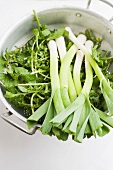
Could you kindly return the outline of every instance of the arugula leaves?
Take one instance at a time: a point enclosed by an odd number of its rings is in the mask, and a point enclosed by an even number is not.
[[[33,11],[34,13],[34,22],[36,22],[38,27],[37,27],[33,29],[33,37],[26,42],[23,46],[19,47],[15,47],[15,49],[11,51],[6,50],[4,54],[0,57],[0,80],[1,84],[5,89],[5,97],[9,99],[11,103],[12,103],[18,107],[23,107],[26,111],[26,115],[29,116],[33,114],[33,109],[34,111],[38,108],[47,100],[49,99],[51,95],[50,74],[50,59],[49,52],[47,44],[50,39],[54,39],[64,34],[66,34],[66,32],[63,27],[60,28],[56,30],[51,30],[45,25],[41,25],[35,11]]]

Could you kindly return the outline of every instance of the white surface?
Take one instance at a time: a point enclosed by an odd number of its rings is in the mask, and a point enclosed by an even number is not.
[[[21,132],[15,128],[8,124],[0,118],[0,170],[58,170],[113,170],[113,132],[112,132],[104,138],[92,139],[84,141],[83,144],[78,144],[74,142],[70,139],[69,141],[65,142],[59,141],[55,138],[52,138],[48,136],[43,136],[38,130],[34,136],[29,136]],[[0,38],[10,25],[11,26],[17,20],[23,16],[28,13],[32,13],[32,10],[35,9],[44,8],[54,4],[65,4],[63,5],[70,4],[76,6],[76,5],[80,6],[81,4],[85,6],[87,1],[83,0],[69,1],[60,1],[56,2],[52,1],[48,2],[40,1],[42,2],[36,1],[12,1],[0,1]],[[0,101],[0,113],[5,112],[5,108]]]

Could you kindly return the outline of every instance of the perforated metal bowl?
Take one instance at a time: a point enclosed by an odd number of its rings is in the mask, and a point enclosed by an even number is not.
[[[58,8],[54,8],[42,11],[38,13],[37,11],[37,13],[40,18],[41,23],[47,24],[50,28],[57,28],[60,26],[67,26],[71,27],[74,32],[78,33],[82,31],[84,32],[86,28],[88,29],[92,29],[96,35],[102,37],[103,39],[102,47],[106,50],[110,50],[113,55],[113,26],[109,21],[97,14],[88,10],[89,9],[84,9],[68,7],[62,7],[62,6]],[[25,41],[31,37],[32,33],[32,29],[34,26],[33,19],[33,15],[28,15],[23,18],[18,22],[11,28],[7,32],[3,37],[0,42],[0,54],[4,53],[4,52],[7,47],[10,51],[15,45],[18,46],[22,45]],[[2,118],[14,126],[25,132],[25,133],[32,134],[35,132],[38,126],[32,129],[30,132],[26,129],[12,121],[9,118],[12,113],[14,115],[24,122],[26,122],[26,118],[25,118],[23,109],[18,108],[13,105],[9,103],[9,101],[4,98],[2,88],[0,88],[0,98],[8,110],[8,112],[4,114],[2,114]]]

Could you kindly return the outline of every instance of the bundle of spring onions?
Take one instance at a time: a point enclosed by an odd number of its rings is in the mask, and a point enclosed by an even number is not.
[[[42,134],[55,135],[59,139],[64,141],[68,139],[70,135],[74,141],[81,143],[85,137],[89,138],[92,136],[96,137],[97,136],[101,137],[109,133],[110,129],[109,127],[113,127],[113,117],[112,119],[113,111],[112,107],[113,101],[113,83],[112,85],[113,75],[108,70],[113,57],[111,56],[109,52],[101,49],[101,45],[102,39],[95,37],[91,30],[87,30],[83,33],[74,34],[70,27],[63,27],[56,30],[50,30],[46,25],[41,25],[35,11],[34,12],[35,19],[39,27],[34,29],[34,36],[32,40],[30,40],[31,45],[27,52],[29,51],[30,56],[29,60],[30,66],[21,66],[25,69],[29,69],[26,75],[32,75],[30,82],[25,83],[18,83],[18,80],[13,86],[22,92],[21,97],[24,93],[22,100],[26,107],[29,105],[31,106],[32,115],[28,116],[27,123],[29,129],[35,125],[40,124],[40,130]],[[5,97],[12,99],[19,96],[20,92],[15,91],[16,95],[7,86]],[[9,61],[7,69],[7,73],[11,76],[15,73],[11,70],[14,66],[14,62]],[[8,55],[2,56],[2,60],[10,54],[12,53],[10,52],[6,54]],[[23,51],[29,47],[27,42],[27,46],[21,47],[25,49]],[[41,63],[39,68],[38,61],[38,56]],[[24,97],[32,93],[32,95],[27,98]],[[19,100],[17,104],[21,103],[21,107],[23,102]],[[44,73],[44,78],[38,76],[39,72],[42,77]],[[1,83],[4,87],[5,85],[2,80]],[[24,103],[26,98],[28,103]],[[46,62],[42,62],[46,58]],[[28,99],[30,97],[30,105]],[[38,79],[42,81],[37,82]],[[1,65],[6,67],[7,65]],[[16,67],[16,73],[18,71]],[[39,93],[41,88],[41,94]],[[10,69],[10,73],[8,69]]]

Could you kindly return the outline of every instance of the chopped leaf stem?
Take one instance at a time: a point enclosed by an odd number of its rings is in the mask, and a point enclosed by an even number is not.
[[[41,25],[39,19],[35,10],[33,10],[34,15],[34,19],[35,18],[37,22],[38,30],[41,31],[40,28],[41,30]]]
[[[32,46],[31,59],[31,69],[33,73],[34,71],[34,50],[33,52],[35,43],[35,41]]]
[[[38,93],[33,93],[31,97],[31,107],[32,113],[34,113],[34,109],[33,102],[34,96]]]
[[[26,83],[24,84],[17,84],[20,86],[36,86],[47,85],[51,83]]]

